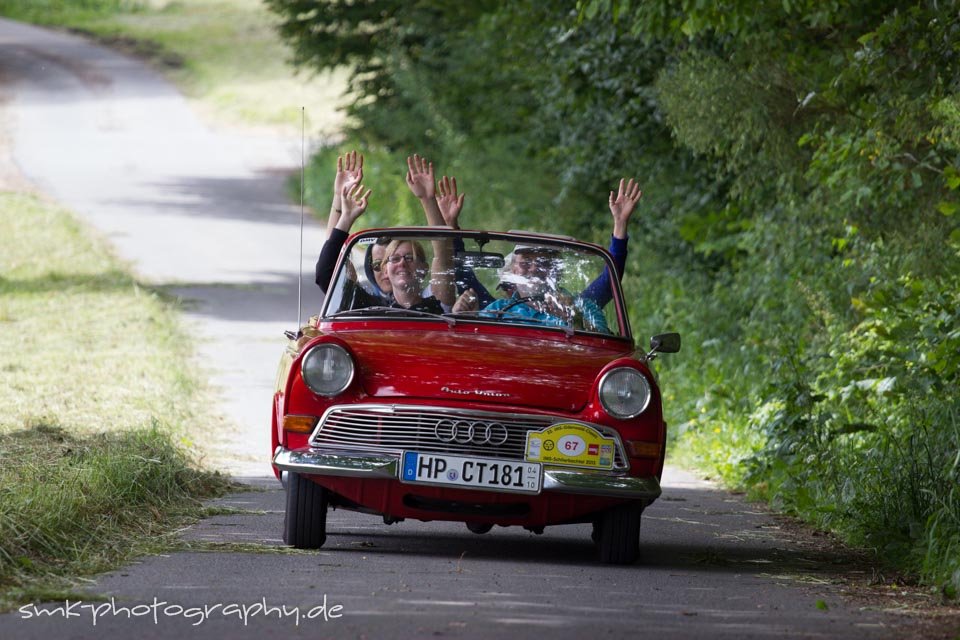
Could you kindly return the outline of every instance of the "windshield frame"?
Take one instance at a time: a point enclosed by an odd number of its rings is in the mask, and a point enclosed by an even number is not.
[[[634,341],[621,285],[612,257],[606,249],[597,245],[562,236],[513,231],[507,232],[467,230],[456,230],[445,227],[408,226],[400,227],[365,229],[350,235],[345,242],[338,257],[334,272],[318,318],[319,322],[330,322],[360,319],[370,321],[370,315],[351,315],[348,310],[330,311],[333,289],[339,282],[351,254],[358,244],[366,244],[383,237],[414,238],[426,240],[444,238],[461,238],[467,243],[478,240],[483,242],[498,241],[520,244],[528,243],[554,247],[563,250],[573,250],[599,258],[612,276],[610,280],[613,307],[611,311],[616,317],[619,333],[602,333],[567,327],[520,323],[510,325],[519,328],[531,328]],[[504,325],[492,318],[480,316],[472,317],[450,313],[436,316],[437,322],[471,323]],[[387,320],[420,320],[399,315],[395,318],[376,318]],[[422,321],[432,321],[425,316]]]

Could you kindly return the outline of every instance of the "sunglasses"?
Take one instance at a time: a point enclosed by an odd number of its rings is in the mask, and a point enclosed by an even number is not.
[[[373,271],[378,273],[381,271],[382,263],[383,261],[379,259],[372,261],[372,269]]]

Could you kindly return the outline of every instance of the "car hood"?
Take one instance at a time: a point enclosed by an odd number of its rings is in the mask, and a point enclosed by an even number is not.
[[[577,411],[588,402],[599,371],[612,360],[633,352],[606,340],[603,347],[575,341],[443,331],[339,331],[336,335],[348,345],[357,361],[357,374],[366,394],[384,400],[393,398],[473,401],[509,404],[548,410]]]

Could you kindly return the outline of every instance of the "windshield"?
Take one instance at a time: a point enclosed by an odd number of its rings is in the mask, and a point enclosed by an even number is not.
[[[510,234],[399,229],[360,233],[349,244],[328,292],[323,317],[370,316],[401,319],[442,316],[449,322],[474,322],[553,327],[568,331],[627,336],[627,330],[618,309],[617,283],[609,260],[601,250],[556,240],[523,238]]]

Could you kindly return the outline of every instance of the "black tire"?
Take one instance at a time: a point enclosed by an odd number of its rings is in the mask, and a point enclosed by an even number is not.
[[[325,528],[328,502],[326,489],[292,471],[289,476],[287,489],[283,539],[286,544],[299,549],[317,549],[323,546],[326,536]]]
[[[467,522],[466,525],[469,530],[474,533],[480,535],[488,533],[494,526],[490,524]]]
[[[603,513],[594,526],[594,539],[597,545],[600,561],[607,564],[632,564],[636,562],[639,556],[639,539],[641,516],[644,507],[634,504],[629,504],[616,507]]]

